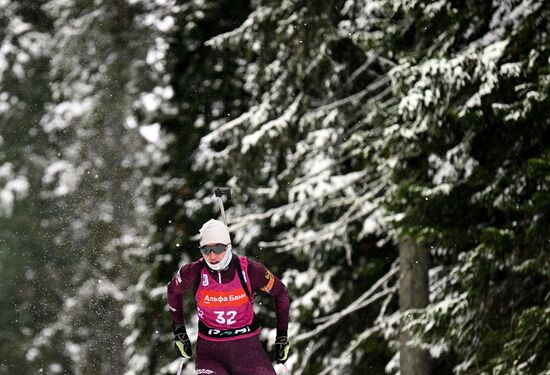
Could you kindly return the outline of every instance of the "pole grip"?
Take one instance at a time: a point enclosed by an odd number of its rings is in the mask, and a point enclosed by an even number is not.
[[[215,196],[219,198],[223,196],[224,195],[226,195],[227,199],[231,200],[231,192],[229,187],[214,187],[214,192]]]

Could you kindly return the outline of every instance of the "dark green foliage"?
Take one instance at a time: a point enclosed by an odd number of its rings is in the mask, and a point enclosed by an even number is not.
[[[15,177],[28,184],[27,192],[14,194],[15,200],[7,212],[3,202],[0,212],[0,332],[2,343],[0,347],[0,373],[25,373],[30,370],[24,356],[31,343],[33,335],[43,327],[55,312],[60,299],[53,289],[39,288],[41,276],[38,271],[43,261],[42,250],[51,246],[50,238],[44,237],[40,231],[41,209],[38,193],[34,188],[40,181],[40,170],[32,156],[44,147],[39,121],[44,112],[44,104],[49,98],[47,59],[42,53],[33,54],[29,41],[33,40],[29,34],[13,32],[8,26],[10,22],[24,22],[30,26],[30,30],[39,33],[48,33],[51,29],[51,19],[40,10],[43,1],[19,1],[13,3],[0,13],[0,45],[9,44],[14,47],[2,52],[6,65],[1,67],[0,84],[1,106],[8,106],[0,112],[0,168],[5,169],[0,178],[0,191],[10,183],[10,173],[6,176],[6,168]],[[23,65],[17,60],[19,54],[27,55],[28,59]],[[23,76],[15,68],[16,64],[25,72]],[[40,300],[40,304],[32,304],[32,300]]]
[[[208,1],[201,4],[182,1],[180,5],[182,10],[175,15],[175,26],[169,38],[169,48],[166,58],[167,71],[174,94],[170,102],[173,111],[168,113],[160,112],[154,121],[159,121],[163,130],[173,139],[166,152],[169,158],[156,172],[152,195],[153,200],[168,196],[168,204],[158,205],[152,220],[157,230],[150,240],[155,251],[145,258],[135,259],[147,268],[148,276],[145,284],[151,288],[166,284],[174,275],[182,261],[191,261],[199,258],[198,243],[195,238],[202,223],[217,215],[217,205],[205,204],[195,197],[210,196],[217,180],[214,176],[195,170],[193,155],[198,146],[200,138],[209,131],[209,124],[224,121],[240,114],[248,98],[242,89],[242,83],[237,79],[236,72],[243,69],[242,62],[212,49],[204,43],[214,36],[232,30],[242,23],[250,10],[247,2],[217,1]],[[148,295],[149,289],[138,290],[143,313],[134,324],[141,331],[136,347],[148,349],[145,355],[149,358],[148,373],[155,373],[171,359],[166,353],[173,353],[170,329],[170,320],[165,310],[165,294],[151,300]],[[190,294],[185,299],[186,313],[191,317],[195,310]],[[233,172],[230,168],[220,174],[225,178]],[[189,325],[194,321],[188,318]],[[226,203],[226,208],[232,205]]]
[[[442,339],[457,353],[459,362],[468,362],[467,368],[504,374],[514,371],[537,373],[545,369],[548,360],[536,346],[539,337],[522,328],[548,304],[549,279],[541,269],[529,266],[535,264],[545,267],[548,262],[548,174],[544,172],[550,142],[548,83],[548,10],[539,4],[514,27],[510,25],[506,31],[491,31],[507,41],[500,57],[494,57],[494,66],[485,63],[485,72],[479,81],[473,69],[479,69],[479,62],[467,56],[467,51],[454,57],[455,64],[470,72],[470,78],[460,87],[440,76],[441,91],[446,90],[445,101],[435,101],[435,106],[420,106],[417,116],[409,118],[405,126],[415,125],[423,118],[428,120],[427,129],[416,137],[406,140],[406,153],[402,153],[393,177],[399,187],[390,199],[392,210],[407,212],[400,225],[403,230],[414,235],[418,242],[435,248],[434,261],[450,268],[449,295],[454,292],[460,296],[455,309],[435,315],[436,326],[440,323],[444,331],[426,328],[434,342]],[[433,155],[438,155],[452,165],[458,175],[446,175],[451,186],[440,192],[435,177],[438,167]],[[473,41],[488,32],[487,22],[494,9],[475,9],[479,27],[474,28]],[[427,89],[434,90],[431,80],[431,71],[403,86],[405,95],[412,93],[412,84],[421,80],[428,81]],[[467,39],[452,40],[452,48],[438,51],[447,53],[464,49]],[[419,68],[435,55],[431,51],[418,52],[416,58]],[[471,27],[471,18],[456,17],[458,30]],[[467,14],[472,11],[457,5],[457,14]],[[420,324],[427,324],[434,316],[428,313]],[[467,101],[474,95],[479,95],[478,105]],[[542,319],[539,325],[542,338],[546,325]],[[511,73],[506,69],[518,63],[517,72]],[[466,154],[474,163],[467,168]],[[433,72],[437,76],[447,68],[442,64],[442,70]],[[485,49],[477,48],[481,53],[490,50],[478,42]],[[405,71],[415,74],[421,72],[414,69]],[[486,84],[493,79],[495,84]]]
[[[288,364],[300,374],[378,374],[395,371],[399,320],[397,244],[402,237],[431,250],[431,298],[429,307],[410,313],[411,323],[419,341],[433,350],[433,373],[538,374],[548,372],[550,261],[550,30],[548,5],[543,1],[357,1],[331,0],[179,1],[166,5],[142,1],[18,1],[5,3],[0,16],[1,44],[12,43],[17,52],[27,49],[24,38],[41,34],[50,47],[32,55],[19,71],[16,53],[6,53],[7,68],[0,77],[0,110],[0,190],[19,177],[30,185],[0,216],[0,373],[26,373],[55,364],[65,373],[167,373],[173,355],[164,288],[180,264],[199,258],[196,233],[204,221],[220,214],[211,193],[213,185],[230,185],[234,199],[226,205],[236,251],[264,263],[287,283],[292,302],[290,336],[295,352]],[[47,168],[59,160],[80,171],[79,189],[55,195],[62,173],[45,178]],[[270,297],[259,297],[259,316],[268,333],[267,350],[271,350],[274,315]],[[138,127],[158,123],[163,133],[158,144],[144,143],[137,131]],[[154,111],[144,107],[140,95],[169,88]],[[77,116],[64,118],[63,103],[93,103]],[[16,16],[29,23],[33,33],[14,34],[12,21]],[[160,32],[146,17],[174,20],[173,28]],[[78,365],[67,350],[67,343],[77,343],[85,359]],[[192,296],[185,296],[188,327],[195,323]],[[98,280],[112,283],[111,295],[102,293]],[[153,68],[149,56],[160,56],[160,68]],[[74,300],[90,309],[72,308]]]
[[[356,319],[356,313],[348,314],[336,321],[331,315],[343,310],[360,297],[370,285],[387,272],[396,255],[390,243],[382,250],[374,243],[388,239],[383,234],[362,233],[363,223],[368,217],[357,201],[362,193],[368,192],[370,182],[360,179],[365,162],[361,157],[350,157],[351,149],[343,146],[360,116],[351,104],[330,112],[332,103],[354,93],[362,83],[375,81],[385,70],[375,58],[373,68],[360,69],[367,59],[364,52],[348,39],[337,34],[340,6],[327,2],[311,4],[299,1],[280,4],[262,2],[256,5],[246,22],[234,33],[213,39],[210,44],[227,56],[234,54],[245,61],[248,70],[240,77],[250,98],[243,114],[229,126],[217,124],[197,152],[200,168],[214,180],[226,181],[233,189],[235,201],[229,211],[236,243],[247,255],[264,263],[287,283],[294,311],[290,329],[295,349],[295,368],[309,374],[320,374],[335,362],[347,362],[347,351],[351,340],[374,324],[380,305],[379,301],[360,311],[364,314],[362,319]],[[368,367],[390,359],[389,349],[385,344],[375,340],[378,352],[386,353],[383,358],[371,358],[362,351],[354,352],[352,363],[345,368],[360,374],[363,368],[352,370],[358,362]],[[327,321],[332,321],[315,336],[310,333]],[[341,180],[350,179],[350,190]],[[229,169],[232,173],[228,181],[225,173]],[[260,314],[269,314],[263,307]],[[322,169],[320,163],[330,163]],[[348,79],[354,72],[356,78]]]

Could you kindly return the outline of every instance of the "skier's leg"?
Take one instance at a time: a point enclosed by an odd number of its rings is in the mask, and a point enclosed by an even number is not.
[[[198,375],[229,375],[229,372],[224,367],[221,361],[218,344],[199,338],[197,341],[195,372]]]
[[[267,355],[262,346],[258,336],[232,341],[233,345],[231,349],[231,358],[233,359],[230,366],[229,366],[231,374],[238,375],[277,375],[270,360]]]

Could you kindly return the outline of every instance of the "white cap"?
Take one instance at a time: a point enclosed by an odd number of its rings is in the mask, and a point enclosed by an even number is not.
[[[200,245],[201,247],[207,244],[217,244],[217,243],[226,245],[231,242],[230,238],[229,231],[226,225],[219,220],[211,219],[203,225],[199,231],[200,235]]]

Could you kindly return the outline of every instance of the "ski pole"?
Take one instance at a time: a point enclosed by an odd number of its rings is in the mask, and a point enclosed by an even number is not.
[[[175,375],[181,375],[183,367],[185,360],[186,359],[182,358],[180,360],[180,365],[179,363],[177,374]]]
[[[286,364],[281,364],[282,368],[283,368],[283,372],[282,375],[290,375],[290,371]]]
[[[218,202],[224,223],[227,227],[227,222],[224,208],[223,199],[223,195],[226,195],[228,200],[232,199],[231,198],[231,192],[229,187],[215,187],[214,189],[214,193],[218,200]]]

